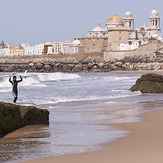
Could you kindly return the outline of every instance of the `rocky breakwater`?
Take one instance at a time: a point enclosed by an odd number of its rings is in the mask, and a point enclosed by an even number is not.
[[[150,73],[148,74],[142,75],[141,78],[137,79],[136,84],[129,89],[132,91],[139,91],[143,93],[163,93],[163,76],[158,74]]]
[[[0,72],[22,72],[26,70],[28,70],[28,72],[105,72],[122,70],[126,70],[128,71],[133,70],[137,71],[138,70],[156,70],[163,69],[163,58],[162,60],[160,59],[163,55],[158,54],[159,58],[158,60],[155,53],[154,55],[146,56],[130,56],[120,60],[118,59],[111,60],[106,62],[103,58],[102,56],[93,56],[87,55],[86,57],[82,57],[79,59],[75,56],[64,56],[61,58],[56,58],[55,56],[39,57],[40,58],[31,57],[25,58],[27,57],[17,58],[3,58],[3,60],[1,60],[0,67]]]
[[[114,71],[125,70],[129,71],[150,70],[163,70],[163,46],[161,46],[154,52],[149,54],[142,51],[141,51],[140,55],[139,53],[133,54],[132,53],[128,56],[127,56],[122,59],[115,59],[107,61],[104,60],[103,54],[92,54],[60,55],[49,55],[21,57],[2,57],[0,60],[0,72],[22,72],[26,70],[30,72],[105,72]]]
[[[23,127],[27,125],[38,125],[42,124],[47,125],[49,124],[49,111],[45,109],[41,109],[31,106],[24,106],[7,103],[0,102],[0,137],[2,137],[11,132],[19,128]]]

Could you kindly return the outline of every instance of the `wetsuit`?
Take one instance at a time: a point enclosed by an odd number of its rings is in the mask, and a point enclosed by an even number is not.
[[[15,104],[18,98],[18,88],[17,90],[18,83],[22,81],[23,80],[21,76],[20,75],[20,80],[15,80],[11,81],[11,77],[10,76],[9,81],[12,85],[13,86],[12,93],[14,97],[14,101],[13,101]]]

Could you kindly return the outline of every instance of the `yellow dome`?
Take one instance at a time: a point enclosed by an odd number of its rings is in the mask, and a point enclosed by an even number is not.
[[[113,15],[115,16],[111,16],[108,20],[107,23],[112,22],[116,22],[123,23],[122,19],[118,16],[117,15]]]

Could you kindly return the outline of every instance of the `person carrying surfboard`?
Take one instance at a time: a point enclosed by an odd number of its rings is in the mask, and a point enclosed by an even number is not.
[[[12,93],[14,97],[14,99],[13,103],[17,103],[16,102],[18,98],[18,91],[17,86],[18,88],[18,83],[22,81],[23,80],[21,76],[20,75],[20,80],[17,80],[15,75],[14,77],[13,75],[13,81],[11,81],[11,74],[9,80],[9,81],[12,85],[13,89],[12,87]]]

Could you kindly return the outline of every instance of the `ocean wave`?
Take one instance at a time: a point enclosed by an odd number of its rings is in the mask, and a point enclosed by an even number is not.
[[[22,86],[27,86],[34,87],[32,86],[39,87],[45,87],[47,86],[43,83],[41,82],[50,81],[59,81],[72,80],[82,78],[77,74],[60,73],[28,73],[28,77],[27,78],[23,78],[23,82],[19,83],[20,88]],[[9,78],[2,78],[4,79],[0,81],[0,88],[2,88],[11,87],[11,83],[9,82]]]
[[[104,77],[101,79],[105,79],[118,80],[131,80],[132,81],[137,79],[137,77],[126,77],[122,76],[124,77],[112,76],[107,76],[109,77]]]
[[[137,96],[141,95],[141,92],[137,91],[138,92],[131,92],[129,91],[125,93],[120,95],[104,96],[95,96],[79,97],[74,97],[70,98],[62,97],[52,98],[54,97],[49,98],[39,99],[40,98],[25,99],[21,101],[21,102],[25,104],[25,103],[29,104],[28,103],[36,105],[47,105],[60,103],[73,102],[82,102],[89,101],[104,100],[123,98]]]
[[[60,102],[71,102],[86,101],[91,101],[100,100],[111,99],[120,98],[124,98],[129,97],[142,95],[141,92],[137,91],[138,92],[131,92],[129,90],[127,94],[127,92],[124,94],[119,95],[107,96],[97,96],[83,97],[69,98],[59,98],[55,100],[59,103]]]
[[[23,81],[19,83],[20,88],[22,86],[27,86],[34,87],[32,86],[39,87],[45,87],[47,86],[36,79],[32,77],[27,77],[29,78],[23,78]],[[0,83],[0,88],[9,88],[10,87],[11,88],[12,87],[11,83],[10,83],[8,78],[4,78]]]
[[[38,74],[40,73],[35,74],[36,78],[40,81],[42,82],[49,81],[59,81],[72,80],[81,78],[78,74],[74,74],[62,73],[58,72],[56,73],[44,73]]]

